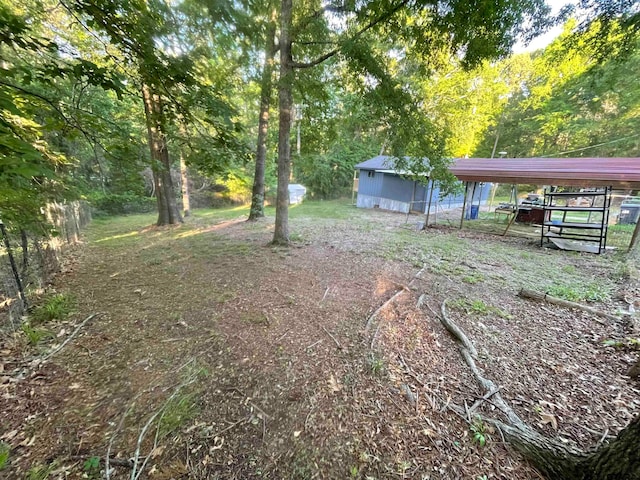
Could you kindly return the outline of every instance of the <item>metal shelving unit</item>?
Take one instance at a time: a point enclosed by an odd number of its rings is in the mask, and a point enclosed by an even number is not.
[[[597,253],[602,253],[606,247],[606,239],[611,199],[611,187],[577,192],[561,192],[545,190],[543,207],[544,211],[541,238],[541,247],[547,239],[547,242],[551,241],[562,248]],[[590,205],[586,206],[580,205],[569,205],[569,199],[590,199]],[[562,212],[562,219],[553,218],[554,212]],[[568,219],[572,213],[581,213]],[[582,242],[590,242],[586,244]]]

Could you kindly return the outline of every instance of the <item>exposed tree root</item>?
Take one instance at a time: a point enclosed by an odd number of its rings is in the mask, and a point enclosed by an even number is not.
[[[591,453],[587,453],[544,436],[523,422],[502,397],[494,382],[486,378],[475,362],[472,352],[473,345],[460,328],[446,314],[446,299],[441,308],[442,316],[440,320],[447,330],[460,344],[460,353],[471,370],[476,380],[487,393],[483,398],[493,396],[493,404],[499,408],[507,419],[508,423],[495,419],[482,417],[484,421],[492,424],[498,428],[509,443],[528,459],[549,479],[565,480],[627,479],[640,480],[640,456],[637,449],[640,444],[640,417],[638,417],[611,442]],[[457,410],[465,413],[459,406]]]
[[[541,301],[544,301],[569,308],[577,309],[588,312],[594,315],[614,321],[620,321],[621,319],[617,316],[607,313],[591,307],[574,302],[554,297],[544,293],[526,289],[521,289],[518,295],[524,298]],[[606,325],[603,321],[595,320],[601,323]]]

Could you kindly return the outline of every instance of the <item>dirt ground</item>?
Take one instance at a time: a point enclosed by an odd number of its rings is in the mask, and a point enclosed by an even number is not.
[[[463,419],[450,406],[470,406],[484,395],[437,316],[445,299],[448,315],[465,331],[479,352],[478,366],[499,385],[501,394],[524,420],[544,434],[587,449],[616,435],[640,410],[640,384],[624,375],[638,356],[628,322],[607,320],[579,311],[518,298],[520,287],[552,292],[582,293],[592,306],[610,313],[626,311],[640,300],[634,261],[621,254],[591,255],[542,249],[526,240],[508,239],[440,226],[417,233],[402,215],[378,211],[362,211],[341,203],[291,209],[292,248],[270,247],[273,219],[248,224],[240,213],[199,212],[178,228],[151,228],[152,217],[142,216],[94,222],[83,245],[73,250],[51,290],[74,296],[78,306],[67,320],[46,325],[55,336],[29,348],[21,333],[6,334],[0,344],[0,441],[10,447],[8,464],[0,472],[2,478],[103,478],[107,454],[110,459],[109,477],[224,479],[400,478],[445,479],[535,479],[541,476],[504,443],[500,433],[474,415]],[[476,413],[500,419],[489,398]],[[45,360],[91,314],[96,314],[55,354]],[[138,451],[135,472],[128,464]]]

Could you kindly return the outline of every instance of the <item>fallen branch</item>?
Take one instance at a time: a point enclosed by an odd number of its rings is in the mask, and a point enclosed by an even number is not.
[[[342,346],[341,345],[333,335],[323,326],[320,326],[335,343],[338,349],[342,350]]]
[[[251,419],[250,415],[249,417],[245,417],[233,423],[220,431],[213,435],[208,435],[203,438],[207,438],[207,439],[219,437],[224,433],[234,428],[240,424],[244,422],[247,422],[251,420]]]
[[[150,456],[148,454],[138,471],[138,464],[140,460],[140,452],[142,443],[146,434],[146,433],[158,416],[163,416],[166,409],[170,403],[184,387],[194,383],[196,379],[192,378],[187,381],[177,386],[171,395],[169,396],[160,409],[153,413],[143,427],[138,437],[135,453],[132,459],[133,465],[130,477],[131,480],[138,480],[144,469]],[[157,447],[158,432],[156,434],[152,451]]]
[[[49,359],[63,349],[78,333],[84,326],[86,324],[93,319],[99,316],[105,314],[101,312],[99,313],[95,313],[87,317],[62,344],[52,351],[43,358],[43,362]]]
[[[320,303],[322,303],[325,299],[330,290],[330,287],[327,287],[323,296]]]
[[[545,301],[560,306],[582,310],[597,316],[614,321],[621,321],[620,317],[607,313],[591,307],[574,302],[554,297],[544,293],[526,289],[521,289],[518,295],[523,298],[540,301]],[[606,325],[606,323],[596,319],[597,322]]]

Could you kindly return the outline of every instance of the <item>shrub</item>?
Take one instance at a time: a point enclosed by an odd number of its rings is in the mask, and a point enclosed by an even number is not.
[[[75,301],[71,296],[63,294],[55,294],[44,301],[42,305],[36,306],[31,314],[32,319],[36,323],[42,323],[54,320],[64,320],[72,311],[75,305]]]
[[[92,206],[96,216],[105,215],[105,216],[114,215],[121,215],[137,213],[148,213],[155,210],[157,205],[155,197],[148,197],[129,193],[125,194],[110,194],[96,193],[91,195],[88,199]]]

